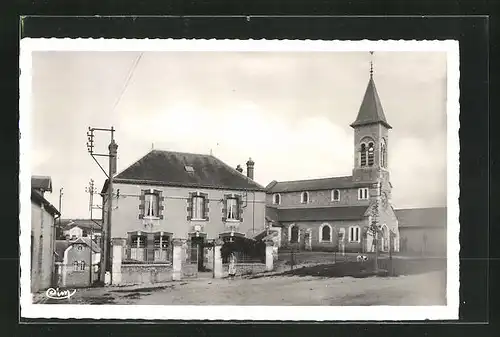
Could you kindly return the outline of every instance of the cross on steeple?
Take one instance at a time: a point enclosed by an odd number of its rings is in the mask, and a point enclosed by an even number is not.
[[[374,77],[373,76],[373,53],[375,52],[371,51],[370,52],[370,57],[371,55],[370,62],[370,78]]]

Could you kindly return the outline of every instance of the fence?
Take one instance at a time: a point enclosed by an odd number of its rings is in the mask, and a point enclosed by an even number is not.
[[[172,246],[165,248],[138,248],[128,246],[124,247],[124,254],[123,263],[161,263],[163,264],[168,263],[172,263],[173,251]]]

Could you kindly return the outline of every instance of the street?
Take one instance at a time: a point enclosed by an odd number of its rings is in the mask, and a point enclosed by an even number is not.
[[[43,303],[90,304],[122,304],[145,305],[251,305],[294,306],[309,305],[313,306],[386,305],[445,305],[445,271],[435,271],[428,273],[387,278],[383,277],[354,278],[350,277],[330,278],[307,276],[278,276],[257,278],[217,279],[199,279],[191,281],[170,282],[149,287],[144,286],[84,289],[78,290],[70,300],[59,300],[43,301]]]

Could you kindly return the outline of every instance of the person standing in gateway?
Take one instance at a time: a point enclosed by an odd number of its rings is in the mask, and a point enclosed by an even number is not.
[[[231,253],[230,257],[229,266],[229,271],[228,273],[230,278],[233,279],[236,273],[236,257],[234,253]]]

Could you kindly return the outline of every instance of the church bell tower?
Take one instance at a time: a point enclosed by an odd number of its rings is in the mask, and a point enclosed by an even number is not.
[[[376,183],[379,179],[383,188],[389,195],[391,187],[390,182],[388,160],[389,138],[389,130],[392,128],[387,121],[377,92],[373,75],[373,63],[371,60],[370,65],[370,75],[368,83],[356,120],[350,125],[354,130],[354,165],[352,178],[356,182]]]

